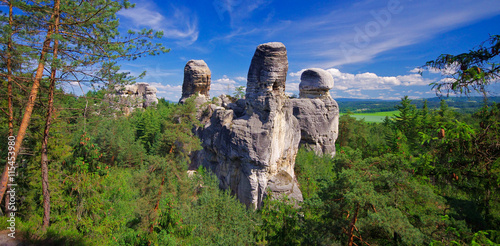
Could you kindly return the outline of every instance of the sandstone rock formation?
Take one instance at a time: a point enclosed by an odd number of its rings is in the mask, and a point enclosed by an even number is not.
[[[234,101],[223,95],[211,101],[195,101],[198,107],[198,116],[203,126],[194,130],[201,140],[203,149],[192,154],[191,171],[201,165],[213,171],[219,179],[221,188],[228,190],[249,207],[256,208],[261,206],[264,198],[269,195],[276,197],[285,195],[301,202],[302,196],[294,173],[295,159],[300,143],[320,154],[334,155],[338,128],[338,105],[330,96],[329,91],[333,86],[333,78],[329,73],[321,69],[309,69],[302,74],[300,88],[301,99],[290,99],[285,94],[285,85],[288,68],[287,51],[282,43],[273,42],[259,45],[252,59],[247,78],[247,88],[245,98]],[[186,64],[182,98],[180,102],[195,94],[202,98],[208,98],[209,78],[209,70],[205,63],[191,61]],[[193,79],[202,77],[206,79]]]
[[[327,154],[333,157],[335,154],[335,142],[338,136],[339,112],[338,104],[330,95],[329,90],[333,87],[334,83],[332,75],[323,69],[316,68],[312,68],[304,71],[301,76],[301,81],[299,85],[300,95],[300,99],[293,99],[294,115],[299,121],[301,128],[301,139],[300,144],[305,147],[314,151],[319,155]]]
[[[184,78],[182,92],[182,96],[179,102],[182,103],[188,98],[194,95],[198,95],[198,100],[206,100],[210,98],[209,93],[211,81],[211,72],[204,60],[189,60],[185,66],[184,71]]]

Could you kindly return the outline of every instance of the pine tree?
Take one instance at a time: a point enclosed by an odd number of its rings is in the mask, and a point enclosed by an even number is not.
[[[13,6],[30,18],[32,23],[27,30],[33,30],[38,35],[33,35],[29,41],[20,36],[16,42],[31,44],[30,48],[38,51],[37,68],[33,81],[29,99],[24,111],[23,119],[20,124],[15,144],[16,156],[18,156],[35,104],[40,87],[40,82],[45,75],[44,71],[48,59],[52,57],[50,81],[55,83],[57,74],[58,81],[75,82],[105,83],[106,87],[115,89],[115,85],[131,82],[125,73],[120,73],[116,62],[121,59],[136,59],[145,55],[154,55],[169,51],[159,44],[153,44],[149,40],[162,37],[162,33],[151,30],[143,30],[139,32],[130,32],[125,36],[121,36],[118,30],[119,23],[116,14],[120,9],[133,7],[128,1],[96,0],[77,2],[68,0],[46,1],[37,0],[22,2],[12,0]],[[8,175],[5,168],[0,185],[0,198],[2,198],[6,188]],[[38,40],[41,34],[45,34],[41,51],[37,50]],[[50,125],[50,115],[48,113],[46,123]],[[42,166],[46,165],[48,160],[42,160]],[[52,111],[49,98],[49,112]],[[31,58],[31,53],[23,55]],[[48,139],[49,126],[46,131]]]

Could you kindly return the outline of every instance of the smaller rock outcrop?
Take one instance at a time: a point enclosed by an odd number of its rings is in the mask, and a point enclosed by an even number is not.
[[[136,108],[146,108],[158,104],[158,99],[156,96],[157,90],[155,87],[143,82],[139,82],[131,85],[117,86],[115,90],[115,94],[110,96],[110,98],[114,98],[117,96],[119,96],[118,102],[119,106],[125,110],[126,114],[130,113]]]
[[[315,68],[304,70],[301,77],[301,83],[299,84],[300,98],[292,100],[294,109],[293,114],[298,120],[301,127],[301,138],[300,145],[314,151],[319,155],[329,154],[333,157],[335,154],[335,142],[338,136],[339,112],[338,104],[330,95],[329,90],[333,88],[334,82],[332,75],[323,69]]]
[[[205,61],[201,60],[189,60],[185,66],[184,71],[184,78],[182,90],[182,96],[179,103],[184,103],[186,99],[194,95],[198,95],[198,99],[196,100],[205,101],[210,98],[209,93],[211,81],[211,72]]]

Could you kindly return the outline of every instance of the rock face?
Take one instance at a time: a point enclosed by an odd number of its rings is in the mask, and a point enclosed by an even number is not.
[[[186,65],[184,69],[184,78],[182,92],[182,96],[179,102],[182,103],[188,98],[194,95],[198,95],[198,99],[208,99],[211,81],[211,72],[204,60],[190,60]]]
[[[335,141],[337,137],[339,113],[337,103],[331,98],[329,91],[333,86],[333,78],[329,73],[321,69],[309,69],[302,74],[300,88],[300,98],[291,100],[285,94],[285,85],[288,68],[287,51],[282,43],[273,42],[259,45],[252,59],[248,74],[245,99],[235,100],[223,95],[213,100],[195,101],[198,108],[198,116],[203,126],[194,129],[201,141],[203,149],[192,154],[191,171],[201,165],[213,171],[219,179],[220,188],[229,190],[243,203],[252,208],[260,208],[264,198],[269,195],[273,197],[287,196],[302,202],[302,194],[299,188],[294,171],[296,155],[300,144],[314,150],[319,154],[335,155]],[[208,98],[208,89],[210,85],[210,71],[203,61],[191,61],[186,64],[182,98],[180,102],[197,93],[199,98]]]
[[[152,86],[147,83],[140,82],[132,85],[128,85],[122,86],[116,88],[116,95],[120,97],[119,102],[121,104],[127,105],[125,111],[130,112],[137,108],[146,108],[158,104],[158,100],[156,96],[157,89],[153,86]]]
[[[300,99],[292,99],[294,116],[298,119],[301,127],[301,139],[300,144],[309,149],[314,150],[316,154],[320,155],[327,154],[333,157],[335,154],[335,142],[338,136],[339,112],[338,104],[330,95],[329,90],[333,87],[334,83],[332,75],[323,69],[315,68],[304,70],[301,77],[301,82],[299,86],[300,94]]]
[[[203,149],[194,160],[211,169],[219,178],[221,188],[230,190],[232,194],[236,194],[240,201],[250,207],[257,208],[261,206],[264,198],[269,192],[279,195],[286,195],[302,201],[302,195],[298,187],[294,172],[295,160],[300,139],[300,128],[299,123],[293,115],[293,108],[290,99],[284,94],[286,77],[288,67],[286,47],[281,43],[266,43],[258,46],[256,50],[249,69],[246,95],[246,100],[241,99],[224,107],[214,105],[210,105],[213,113],[204,128],[197,131],[202,141]]]

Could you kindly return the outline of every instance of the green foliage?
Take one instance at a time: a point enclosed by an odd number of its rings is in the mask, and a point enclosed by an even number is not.
[[[259,212],[261,216],[262,222],[260,229],[261,230],[257,237],[261,241],[257,244],[268,245],[301,245],[300,214],[295,202],[286,198],[277,199],[272,197],[267,197],[264,202],[264,206]]]
[[[301,191],[304,199],[308,199],[316,196],[319,191],[324,188],[335,179],[335,174],[333,171],[332,158],[326,155],[320,157],[316,155],[313,151],[308,151],[303,148],[300,148],[297,155],[296,160],[295,172],[297,176]]]
[[[297,204],[284,200],[267,198],[262,209],[256,211],[248,210],[228,192],[220,190],[217,178],[201,168],[191,179],[186,174],[190,152],[200,148],[199,140],[191,132],[198,124],[194,115],[196,109],[190,100],[183,105],[160,102],[156,109],[137,110],[127,117],[99,101],[104,95],[98,91],[86,96],[90,101],[85,121],[73,119],[74,115],[81,115],[82,111],[59,110],[60,120],[56,120],[51,145],[50,185],[52,192],[52,209],[51,226],[44,232],[37,230],[42,218],[40,168],[36,157],[26,156],[26,168],[19,169],[24,178],[19,187],[24,195],[20,210],[25,211],[18,219],[23,221],[22,229],[27,239],[36,244],[65,245],[251,245],[341,245],[350,242],[349,231],[353,228],[353,242],[359,245],[367,243],[371,245],[405,244],[461,245],[498,243],[497,234],[500,216],[498,142],[500,142],[499,109],[497,105],[485,107],[474,115],[460,116],[443,102],[438,109],[418,108],[406,97],[398,107],[402,114],[378,124],[357,120],[348,115],[341,116],[337,153],[336,157],[322,156],[300,149],[296,158],[296,173],[299,186],[303,193],[304,202]],[[85,100],[68,95],[60,96],[65,108],[85,108]],[[44,123],[35,120],[29,132],[36,133]],[[36,151],[40,147],[36,140],[25,145]],[[442,128],[446,132],[444,137],[438,137]]]
[[[194,245],[250,245],[254,243],[254,235],[257,223],[255,221],[253,212],[249,210],[234,197],[227,192],[219,189],[219,181],[215,175],[205,172],[205,174],[197,175],[192,178],[192,191],[196,192],[197,194],[189,210],[183,210],[184,218],[184,222],[192,228],[193,238],[189,241]]]
[[[500,65],[498,58],[500,47],[500,35],[491,35],[489,39],[484,42],[476,48],[468,52],[457,55],[445,54],[440,55],[436,60],[428,61],[423,68],[426,69],[433,69],[452,70],[447,76],[451,80],[440,80],[440,82],[432,83],[433,88],[439,93],[444,90],[448,93],[451,91],[457,93],[469,95],[473,91],[478,91],[485,95],[487,92],[485,87],[489,84],[497,82],[499,78]]]
[[[435,194],[429,185],[421,182],[414,175],[409,162],[400,156],[389,154],[379,157],[361,159],[360,152],[347,149],[335,161],[337,170],[339,170],[338,179],[321,195],[327,199],[326,208],[329,212],[327,216],[331,219],[333,234],[346,234],[351,226],[356,225],[356,241],[362,242],[369,239],[373,242],[384,244],[390,243],[415,244],[421,244],[425,242],[429,242],[436,227],[439,223],[439,215],[444,209],[444,200]]]
[[[233,94],[233,97],[237,99],[244,99],[245,97],[246,92],[245,89],[246,89],[245,86],[239,86],[234,88],[236,89],[235,90]]]
[[[355,149],[364,149],[363,155],[368,156],[376,156],[388,151],[385,135],[389,134],[389,129],[386,124],[367,123],[363,120],[357,120],[349,114],[340,116],[339,121],[339,135],[335,145],[340,148],[348,146]]]
[[[183,105],[177,105],[165,121],[163,121],[162,130],[154,147],[155,154],[162,155],[173,155],[185,159],[189,159],[188,154],[193,151],[199,150],[201,148],[201,144],[199,140],[192,131],[194,127],[199,125],[199,123],[195,116],[196,110],[194,102],[194,98],[189,98]]]

